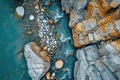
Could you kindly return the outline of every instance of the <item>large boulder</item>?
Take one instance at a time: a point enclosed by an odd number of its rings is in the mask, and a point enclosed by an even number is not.
[[[31,43],[26,44],[24,50],[25,60],[26,58],[28,68],[28,72],[32,79],[33,80],[40,80],[45,74],[49,69],[50,67],[50,58],[47,52],[47,51],[44,50],[34,42],[29,42]]]

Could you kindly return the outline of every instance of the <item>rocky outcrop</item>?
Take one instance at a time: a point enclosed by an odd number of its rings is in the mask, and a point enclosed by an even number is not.
[[[120,29],[118,25],[119,25],[120,19],[119,21],[120,15],[120,10],[119,8],[120,0],[96,0],[90,0],[92,1],[86,0],[75,0],[77,1],[68,0],[66,1],[62,0],[62,6],[63,10],[70,13],[70,18],[69,25],[72,29],[74,43],[75,47],[82,47],[82,46],[98,42],[105,40],[107,40],[115,38],[120,37],[119,35],[120,33]],[[70,5],[65,5],[68,4]]]
[[[31,43],[26,44],[24,49],[24,53],[27,63],[28,68],[28,72],[32,79],[33,80],[39,80],[43,77],[50,67],[50,58],[47,52],[47,51],[44,50],[34,42],[29,42]]]
[[[80,49],[77,50],[77,54],[76,55],[78,60],[77,61],[75,64],[74,73],[75,80],[119,80],[120,78],[119,72],[120,70],[120,49],[119,44],[120,46],[120,40],[118,40],[113,42],[112,42],[105,45],[106,44],[102,44],[98,45],[103,47],[98,47],[95,45],[91,45],[87,47]]]
[[[62,8],[62,10],[69,14],[70,14],[69,28],[70,26],[72,28],[75,24],[84,20],[86,16],[85,13],[86,15],[85,11],[86,12],[85,8],[87,4],[89,1],[90,0],[61,0]]]
[[[72,30],[73,38],[74,42],[74,46],[78,48],[76,52],[77,61],[75,62],[74,73],[74,79],[77,80],[120,80],[120,56],[120,13],[120,0],[73,0],[62,0],[61,2],[62,6],[62,10],[71,15],[70,16],[69,26]]]

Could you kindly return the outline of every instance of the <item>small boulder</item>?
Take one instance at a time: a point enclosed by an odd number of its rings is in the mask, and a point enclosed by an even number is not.
[[[25,11],[23,6],[18,6],[16,9],[16,11],[17,17],[22,18],[24,15]]]

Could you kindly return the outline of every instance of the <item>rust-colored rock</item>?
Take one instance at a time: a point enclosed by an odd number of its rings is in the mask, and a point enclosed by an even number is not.
[[[81,47],[85,45],[87,45],[93,43],[99,42],[105,40],[113,39],[119,37],[120,37],[120,29],[119,25],[120,21],[119,18],[120,20],[120,9],[118,8],[113,8],[104,0],[91,0],[93,1],[89,2],[87,9],[88,9],[87,12],[87,16],[86,14],[87,18],[86,19],[76,24],[72,29],[74,43],[75,47]]]

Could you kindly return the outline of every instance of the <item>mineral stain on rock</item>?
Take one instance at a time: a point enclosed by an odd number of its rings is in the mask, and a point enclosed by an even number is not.
[[[29,42],[31,43],[26,44],[24,50],[25,57],[27,61],[28,71],[29,75],[31,76],[32,80],[38,80],[42,78],[49,69],[50,67],[50,58],[48,52],[44,50],[34,42]]]

